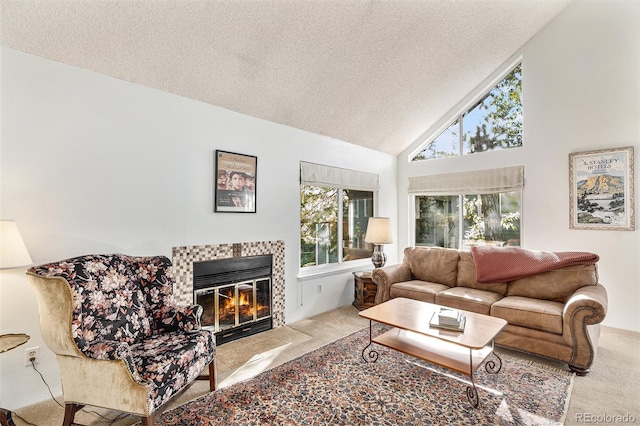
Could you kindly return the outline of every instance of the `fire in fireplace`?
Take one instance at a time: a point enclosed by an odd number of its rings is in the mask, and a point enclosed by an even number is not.
[[[220,344],[253,334],[267,330],[272,328],[272,256],[268,255],[221,259],[193,263],[194,282],[194,302],[204,307],[201,321],[203,328],[211,330],[215,333],[216,343]]]

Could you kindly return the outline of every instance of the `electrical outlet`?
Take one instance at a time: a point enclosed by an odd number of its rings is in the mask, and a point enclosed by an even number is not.
[[[317,293],[322,293],[322,284],[320,283],[318,284],[317,285]]]
[[[40,348],[38,347],[32,347],[34,348],[25,349],[25,366],[30,367],[28,366],[32,366],[32,359],[35,365],[39,363],[40,353]]]

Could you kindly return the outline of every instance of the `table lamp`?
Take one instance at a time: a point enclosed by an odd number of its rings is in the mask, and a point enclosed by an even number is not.
[[[384,266],[386,260],[386,256],[383,252],[383,244],[393,243],[390,218],[384,217],[370,217],[368,223],[367,229],[364,242],[374,244],[374,248],[372,256],[372,263],[377,268]]]
[[[32,261],[20,234],[15,222],[10,220],[0,220],[0,269],[8,269],[31,265]],[[0,337],[0,353],[5,352],[23,344],[29,340],[30,336],[23,334],[2,334]],[[0,408],[0,425],[15,426],[10,411]]]

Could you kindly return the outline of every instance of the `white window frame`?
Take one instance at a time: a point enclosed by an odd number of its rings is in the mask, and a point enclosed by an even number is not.
[[[411,246],[416,246],[416,217],[415,213],[416,209],[416,197],[425,196],[434,196],[434,194],[424,193],[414,193],[409,195],[409,206],[411,214],[409,222],[409,241]],[[464,211],[462,205],[462,199],[460,199],[460,206],[458,214],[459,235],[458,236],[458,249],[462,251],[464,244],[464,229],[462,226],[464,219]],[[523,231],[524,227],[524,214],[523,212],[524,188],[517,191],[509,191],[512,192],[519,192],[520,194],[520,241],[520,247],[525,247]],[[456,196],[461,197],[465,195],[481,195],[468,193],[463,195],[459,194],[444,195],[438,194],[444,196]]]
[[[509,167],[423,176],[409,177],[410,218],[409,223],[409,240],[412,245],[416,245],[415,236],[416,229],[415,225],[416,196],[451,196],[487,194],[520,191],[520,243],[523,247],[522,229],[524,229],[523,220],[524,166],[513,166]],[[462,248],[463,236],[462,228],[460,226],[459,247]],[[461,219],[459,223],[461,226],[463,211],[461,203],[459,215]]]
[[[378,205],[379,178],[377,174],[300,161],[300,186],[304,185],[311,186],[338,189],[338,237],[342,236],[343,227],[341,218],[343,209],[342,191],[349,190],[371,191],[373,195],[373,215],[377,215]],[[367,258],[343,262],[343,249],[342,244],[338,244],[338,262],[304,267],[300,263],[301,253],[298,245],[298,259],[299,279],[314,276],[328,275],[339,272],[360,270],[372,266],[371,259]]]
[[[415,163],[412,159],[422,151],[426,146],[432,142],[442,133],[453,124],[456,120],[460,120],[459,125],[459,131],[462,136],[462,123],[463,115],[472,108],[498,84],[502,80],[518,66],[522,64],[522,56],[518,56],[495,77],[474,91],[476,95],[457,109],[453,110],[444,116],[451,118],[435,129],[435,131],[424,134],[421,138],[417,148],[410,152],[406,159],[407,163]],[[459,153],[456,157],[463,156],[463,147],[461,142],[459,148]],[[433,160],[437,160],[438,158],[421,160],[419,161]]]

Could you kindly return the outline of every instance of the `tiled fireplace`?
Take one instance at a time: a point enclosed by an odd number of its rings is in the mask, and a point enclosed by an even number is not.
[[[279,327],[285,324],[284,313],[284,241],[269,241],[243,243],[173,247],[173,272],[176,283],[175,294],[176,303],[185,304],[197,302],[206,310],[203,316],[203,327],[212,329],[216,334],[216,339],[219,344],[274,327]],[[225,265],[234,265],[225,275],[237,275],[235,265],[253,265],[260,259],[268,259],[271,278],[253,280],[253,295],[257,295],[256,289],[267,286],[263,292],[271,295],[271,306],[269,318],[261,318],[260,314],[254,315],[254,320],[247,324],[244,319],[236,314],[236,322],[235,327],[218,318],[218,311],[223,312],[221,300],[226,300],[233,292],[242,297],[243,290],[252,280],[243,278],[234,280],[240,284],[222,286],[210,291],[203,290],[201,272],[204,267],[207,271],[211,265],[222,264],[224,270],[230,267]],[[213,322],[210,311],[215,304],[216,318]],[[215,279],[211,274],[210,279],[218,280],[218,275]],[[206,303],[216,299],[215,303]],[[240,304],[236,309],[241,310]],[[196,282],[194,287],[194,274]]]

